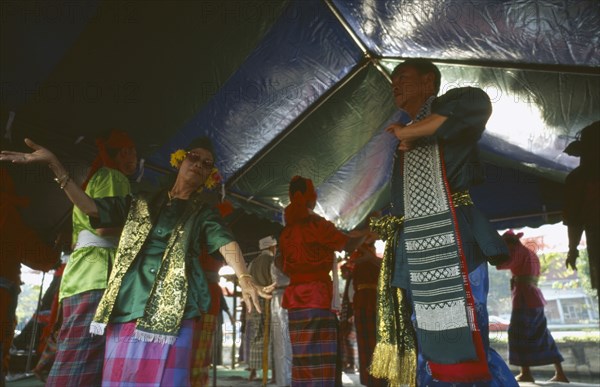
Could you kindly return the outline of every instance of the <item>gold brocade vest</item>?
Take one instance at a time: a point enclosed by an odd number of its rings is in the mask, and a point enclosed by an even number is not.
[[[174,343],[180,327],[185,308],[187,295],[186,264],[186,254],[190,241],[189,234],[194,228],[194,219],[189,217],[201,210],[205,204],[200,194],[195,194],[189,200],[184,212],[178,220],[174,228],[168,243],[142,318],[137,319],[134,337],[140,340],[149,342],[153,341],[170,344]],[[135,259],[141,250],[154,225],[150,210],[151,201],[149,196],[141,195],[132,200],[131,206],[122,232],[108,286],[101,300],[92,323],[91,330],[92,334],[103,334],[105,327],[109,320],[124,277]],[[156,205],[160,208],[165,205],[163,197]]]

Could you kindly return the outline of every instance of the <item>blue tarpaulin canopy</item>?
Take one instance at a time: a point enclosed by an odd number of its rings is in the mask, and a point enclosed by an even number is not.
[[[382,129],[400,116],[391,97],[389,74],[394,66],[405,58],[423,57],[432,59],[442,71],[442,91],[465,85],[482,87],[491,97],[494,111],[480,144],[488,178],[486,183],[473,189],[474,201],[500,228],[558,222],[564,177],[579,161],[561,152],[581,128],[600,119],[599,33],[600,5],[594,0],[493,1],[489,0],[369,0],[229,1],[218,2],[112,1],[1,2],[1,98],[2,148],[23,149],[22,139],[27,136],[55,151],[81,177],[95,154],[94,139],[113,127],[131,132],[145,161],[143,184],[156,184],[169,167],[169,154],[200,135],[208,135],[214,141],[226,194],[241,214],[253,214],[277,224],[288,201],[287,182],[296,173],[313,179],[319,195],[317,210],[345,230],[357,226],[371,210],[385,209],[389,200],[388,186],[394,140]],[[21,191],[35,198],[25,217],[42,232],[51,233],[70,207],[50,178],[49,172],[35,167],[10,169]]]

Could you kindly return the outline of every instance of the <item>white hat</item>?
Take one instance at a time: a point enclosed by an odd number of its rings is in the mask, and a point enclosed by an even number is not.
[[[276,246],[277,244],[277,240],[271,236],[268,236],[259,240],[259,249],[262,250],[268,249],[269,247]]]

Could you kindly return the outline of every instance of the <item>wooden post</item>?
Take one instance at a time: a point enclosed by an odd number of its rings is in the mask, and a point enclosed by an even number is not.
[[[262,386],[266,387],[268,380],[269,358],[270,332],[270,305],[271,303],[269,299],[265,299],[265,304],[263,314],[264,319],[263,340],[262,367],[263,374],[262,375]]]

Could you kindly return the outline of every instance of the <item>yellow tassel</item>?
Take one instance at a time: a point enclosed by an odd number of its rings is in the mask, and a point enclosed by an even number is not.
[[[396,345],[384,343],[378,343],[375,348],[373,353],[372,362],[370,368],[370,374],[377,378],[385,378],[391,381],[399,379],[399,366],[400,362],[398,356],[398,349]]]
[[[415,352],[411,351],[406,353],[400,358],[398,353],[398,349],[396,345],[378,343],[374,350],[371,366],[369,371],[371,375],[377,378],[385,378],[390,382],[390,386],[416,387],[416,379],[417,357]]]

